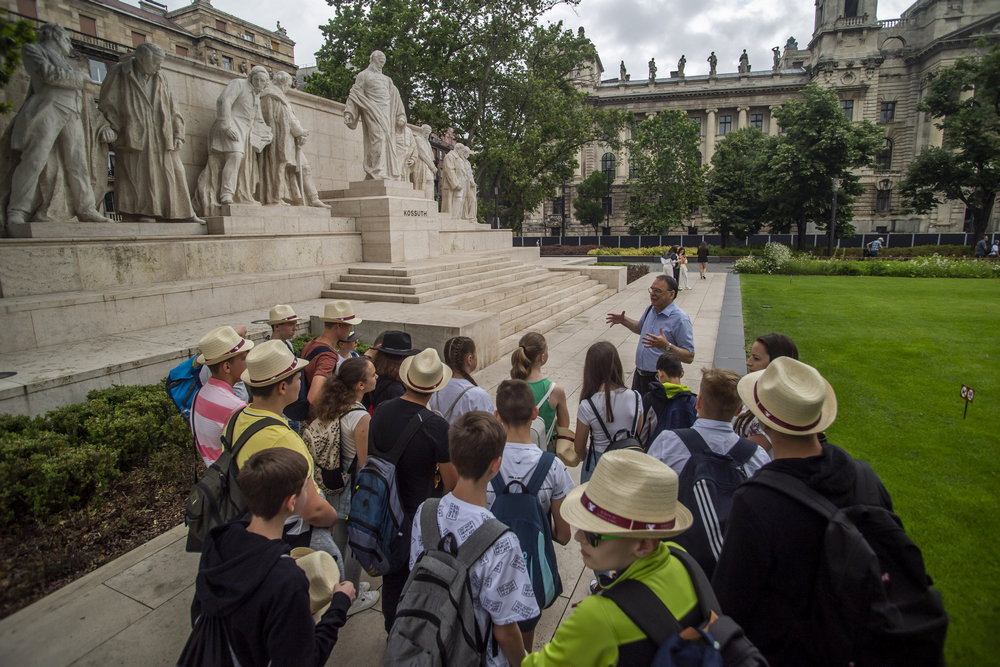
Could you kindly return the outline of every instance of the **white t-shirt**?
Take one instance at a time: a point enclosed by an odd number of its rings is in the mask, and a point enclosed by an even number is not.
[[[607,415],[605,396],[604,392],[600,391],[591,396],[590,400],[597,409],[603,422],[612,438],[622,429],[629,430],[635,434],[637,416],[642,410],[641,398],[636,391],[625,388],[619,388],[611,391],[611,403],[614,420],[609,422]],[[593,445],[596,452],[603,453],[609,445],[609,440],[587,400],[580,400],[577,416],[578,421],[589,426]]]
[[[341,454],[342,470],[347,471],[351,463],[356,458],[356,445],[354,439],[354,431],[360,421],[369,415],[363,404],[359,402],[355,402],[351,407],[347,413],[340,418],[341,450]],[[362,408],[357,410],[353,408]]]
[[[464,413],[475,410],[485,411],[494,414],[494,405],[487,392],[463,378],[453,377],[442,390],[432,395],[428,405],[429,409],[439,412],[451,425]]]
[[[483,633],[489,621],[498,626],[532,619],[540,614],[520,545],[515,534],[508,532],[500,537],[476,562],[470,570],[469,579],[475,604],[475,615],[479,632]],[[442,536],[452,533],[459,548],[479,526],[495,517],[485,508],[462,501],[450,493],[442,497],[438,510],[438,526]],[[410,551],[410,570],[424,550],[420,529],[421,504],[414,519]],[[499,646],[494,657],[492,648],[487,650],[487,666],[502,667],[509,664]],[[490,634],[491,647],[493,640]]]
[[[517,479],[526,485],[531,478],[543,452],[536,444],[507,442],[502,455],[500,472],[505,484]],[[543,481],[537,496],[543,511],[550,513],[552,500],[563,499],[574,486],[573,482],[564,463],[556,457]],[[487,508],[491,508],[496,497],[491,483],[487,488]],[[514,486],[520,493],[520,486]]]

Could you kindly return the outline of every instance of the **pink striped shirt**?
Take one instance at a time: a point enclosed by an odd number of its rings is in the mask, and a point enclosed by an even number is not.
[[[199,391],[195,399],[192,414],[192,422],[198,451],[207,467],[216,460],[222,451],[221,436],[224,428],[232,414],[246,406],[245,402],[236,395],[232,387],[226,383],[213,377]]]

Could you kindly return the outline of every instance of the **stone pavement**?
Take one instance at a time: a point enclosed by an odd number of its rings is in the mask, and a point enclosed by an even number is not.
[[[199,555],[184,552],[184,528],[180,525],[0,622],[0,664],[47,667],[128,665],[138,667],[175,664],[190,629],[189,610]],[[550,352],[545,374],[566,388],[573,425],[582,381],[582,364],[588,346],[599,340],[609,340],[618,347],[626,373],[631,374],[638,337],[620,326],[609,328],[605,323],[605,313],[624,311],[635,319],[647,305],[649,279],[643,279],[545,334]],[[691,272],[692,290],[681,292],[677,302],[694,320],[696,361],[686,368],[685,382],[697,392],[702,367],[723,356],[733,359],[742,353],[742,336],[738,287],[733,301],[733,286],[727,290],[728,266],[711,265],[707,280],[699,280],[696,270]],[[327,665],[370,665],[380,663],[385,639],[380,605],[350,618]],[[566,546],[555,545],[564,593],[543,615],[536,632],[536,648],[547,642],[562,619],[585,594],[592,574],[584,568],[574,541]],[[509,359],[502,359],[475,374],[478,382],[493,396],[497,385],[509,376]],[[729,351],[717,353],[716,344],[726,295],[726,321],[722,327]],[[578,480],[579,467],[571,472]]]

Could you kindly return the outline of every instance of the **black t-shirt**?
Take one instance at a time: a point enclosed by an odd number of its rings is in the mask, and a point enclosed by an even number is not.
[[[375,389],[368,393],[363,397],[362,404],[367,408],[376,408],[383,403],[402,396],[406,391],[405,387],[400,381],[385,377],[380,376],[377,380]]]
[[[448,440],[448,422],[440,416],[432,413],[406,446],[397,464],[397,481],[401,504],[406,515],[412,518],[420,504],[433,494],[436,463],[449,463]],[[399,398],[383,402],[376,408],[370,425],[369,452],[388,452],[402,434],[409,422],[424,407],[416,403]]]

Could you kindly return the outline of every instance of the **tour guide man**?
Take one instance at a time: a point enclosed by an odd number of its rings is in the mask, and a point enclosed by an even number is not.
[[[632,389],[645,393],[650,382],[656,380],[656,362],[662,352],[670,352],[684,363],[691,364],[694,359],[693,329],[689,316],[673,303],[678,294],[676,281],[671,275],[657,275],[648,291],[650,295],[650,304],[638,321],[626,317],[624,312],[607,314],[606,322],[612,325],[621,324],[641,337],[636,352]]]

